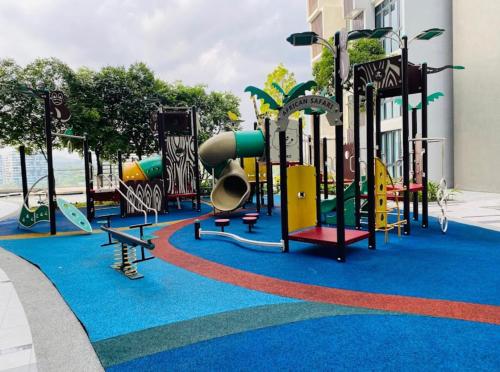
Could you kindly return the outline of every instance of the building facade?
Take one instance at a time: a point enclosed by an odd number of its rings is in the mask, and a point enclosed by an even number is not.
[[[358,29],[384,27],[390,26],[401,35],[406,35],[410,38],[423,30],[435,27],[443,28],[447,31],[440,37],[427,41],[412,41],[409,46],[409,61],[416,64],[427,62],[429,66],[436,67],[453,64],[453,37],[452,0],[307,0],[308,21],[311,29],[324,38],[332,37],[336,31],[344,28],[348,31]],[[428,89],[429,94],[439,91],[445,95],[429,105],[428,115],[429,129],[429,137],[446,137],[444,160],[443,162],[440,144],[429,144],[429,179],[439,181],[443,175],[451,186],[454,181],[454,144],[453,121],[454,114],[453,103],[453,70],[446,70],[440,73],[429,76]],[[402,139],[401,107],[392,98],[382,102],[381,110],[382,122],[382,149],[383,159],[394,176],[401,175]],[[398,42],[386,38],[382,43],[388,55],[396,55],[400,53]],[[345,123],[348,129],[351,120],[349,100],[347,95],[344,100]],[[322,135],[333,136],[333,131],[326,122],[322,122]],[[311,51],[311,62],[315,63],[319,57],[318,49],[314,46]],[[419,103],[420,97],[410,95],[410,104],[414,106]],[[454,74],[465,73],[461,71]],[[333,148],[328,152],[333,153]]]
[[[21,189],[22,185],[20,158],[19,152],[15,149],[10,149],[0,156],[0,172],[1,176],[0,187],[2,189]],[[41,177],[47,175],[47,162],[42,154],[26,155],[26,165],[28,186],[30,186]]]
[[[500,38],[498,16],[500,12],[500,0],[482,0],[478,3],[464,0],[453,0],[453,51],[455,64],[462,64],[467,68],[464,72],[455,74],[453,83],[454,89],[454,144],[455,184],[457,188],[481,191],[500,192],[500,170],[498,156],[500,152],[500,121],[498,112],[500,108],[500,76],[497,71],[500,61]]]

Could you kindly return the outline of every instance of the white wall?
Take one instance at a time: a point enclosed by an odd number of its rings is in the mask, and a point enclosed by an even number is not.
[[[466,69],[455,73],[454,77],[455,119],[455,161],[456,187],[468,190],[500,192],[500,169],[499,165],[500,153],[500,31],[498,15],[500,12],[500,1],[495,0],[468,1],[464,0],[453,0],[454,39],[454,63],[464,65]]]
[[[409,61],[418,64],[425,62],[432,67],[439,67],[453,63],[452,0],[401,0],[402,12],[402,32],[410,38],[421,31],[435,27],[447,30],[443,35],[427,41],[421,41],[415,40],[409,44]],[[436,74],[428,75],[428,95],[438,91],[443,92],[444,96],[428,105],[428,137],[446,137],[445,170],[445,176],[450,186],[454,184],[453,145],[454,136],[453,131],[453,73],[450,69]],[[429,179],[439,181],[441,174],[442,163],[441,158],[441,148],[439,144],[430,144],[428,149],[429,155]],[[421,95],[412,95],[410,99],[410,104],[414,105],[420,102]],[[421,124],[419,119],[419,133],[421,133]]]

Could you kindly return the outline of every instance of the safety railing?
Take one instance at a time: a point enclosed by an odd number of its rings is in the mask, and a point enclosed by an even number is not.
[[[132,208],[138,212],[143,212],[145,219],[145,223],[147,223],[147,214],[146,210],[154,212],[155,218],[155,224],[159,223],[158,222],[158,213],[156,209],[152,208],[145,204],[143,200],[137,196],[131,187],[130,187],[124,182],[120,179],[118,179],[118,185],[115,184],[111,178],[107,175],[102,174],[97,176],[101,177],[107,180],[117,191],[132,207]],[[141,205],[146,209],[139,209],[127,196],[127,194],[131,196]],[[120,185],[124,187],[128,191],[126,196],[120,188]]]

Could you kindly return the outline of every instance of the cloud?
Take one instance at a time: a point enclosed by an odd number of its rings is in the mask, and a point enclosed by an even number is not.
[[[242,115],[249,125],[254,121],[253,107],[243,91],[246,85],[262,86],[268,73],[280,62],[295,73],[298,81],[308,80],[311,76],[309,48],[292,48],[284,39],[291,33],[307,29],[305,0],[241,0],[237,1],[227,0],[90,0],[85,1],[53,0],[1,0],[0,5],[0,20],[3,30],[9,30],[0,41],[0,56],[14,58],[19,64],[26,64],[36,58],[54,56],[64,61],[74,68],[85,66],[97,68],[107,65],[128,65],[137,61],[144,61],[162,78],[169,81],[182,81],[188,84],[204,83],[212,90],[231,91],[242,99]]]

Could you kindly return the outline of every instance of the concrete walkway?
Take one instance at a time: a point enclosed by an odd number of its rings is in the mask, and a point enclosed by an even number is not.
[[[448,219],[463,223],[500,231],[500,194],[494,193],[475,192],[467,191],[462,191],[456,193],[448,203]],[[439,216],[441,212],[436,202],[429,205],[429,214],[435,216]]]
[[[36,349],[36,359],[38,371],[65,371],[104,371],[81,324],[64,301],[57,290],[41,271],[34,266],[20,258],[0,248],[0,261],[3,269],[13,285],[22,304],[30,326],[33,340],[33,344]],[[31,364],[31,369],[19,369],[19,371],[36,371]]]

